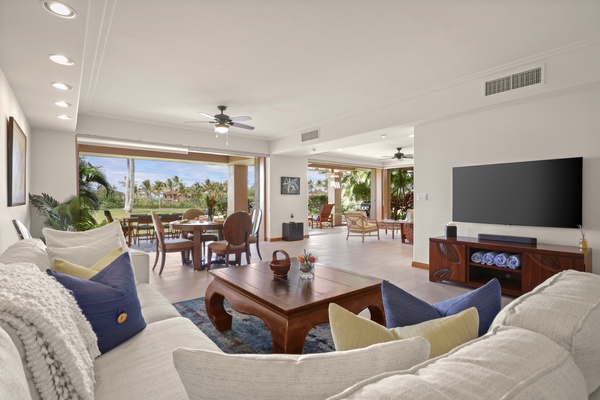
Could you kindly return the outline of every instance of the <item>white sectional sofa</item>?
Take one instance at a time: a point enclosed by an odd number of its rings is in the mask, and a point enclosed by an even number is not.
[[[93,367],[95,381],[93,399],[140,399],[237,398],[300,398],[367,399],[390,398],[415,399],[600,399],[600,341],[596,338],[600,331],[600,276],[572,271],[557,274],[531,292],[516,299],[501,311],[487,334],[434,359],[426,360],[429,351],[428,342],[419,338],[375,345],[365,349],[312,355],[229,355],[222,353],[214,343],[186,318],[182,318],[171,304],[148,284],[149,255],[137,253],[132,258],[137,282],[137,290],[147,327],[132,338],[94,360]],[[27,366],[21,341],[10,325],[0,321],[0,399],[36,399],[40,397]],[[39,240],[29,239],[15,244],[0,256],[0,264],[31,262],[44,263],[44,246]]]

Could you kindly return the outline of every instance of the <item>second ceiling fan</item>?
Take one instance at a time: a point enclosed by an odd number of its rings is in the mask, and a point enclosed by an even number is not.
[[[396,153],[390,158],[395,159],[401,160],[404,159],[413,159],[415,155],[411,154],[406,154],[401,151],[403,149],[400,147],[397,148],[397,153]]]

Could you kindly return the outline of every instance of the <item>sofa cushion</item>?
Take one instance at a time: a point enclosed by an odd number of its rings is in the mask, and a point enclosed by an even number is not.
[[[94,365],[96,382],[95,387],[95,399],[123,400],[148,399],[188,400],[188,396],[173,364],[173,353],[175,349],[184,347],[220,351],[218,347],[187,318],[179,317],[167,319],[150,324],[142,331],[131,339],[96,359]],[[206,364],[203,373],[210,373],[210,366]]]
[[[147,324],[166,319],[181,316],[177,310],[169,301],[150,285],[146,283],[138,283],[137,288],[138,296],[140,301],[142,314]]]
[[[357,350],[316,354],[296,355],[283,354],[261,355],[246,354],[242,355],[225,354],[220,351],[210,351],[198,349],[179,349],[174,352],[173,357],[176,369],[191,399],[322,399],[334,394],[374,374],[408,368],[425,360],[429,352],[429,345],[422,337],[380,344]]]
[[[342,392],[330,399],[399,399],[408,400],[437,399],[441,400],[456,399],[466,400],[495,399],[527,400],[534,399],[558,399],[583,400],[588,398],[585,382],[581,372],[568,352],[563,348],[545,336],[524,329],[513,327],[495,327],[487,334],[444,355],[418,365],[408,370],[393,372],[372,377]]]
[[[109,265],[89,280],[75,277],[57,272],[49,269],[47,273],[54,277],[68,289],[71,290],[79,306],[90,323],[98,338],[98,346],[101,353],[105,353],[133,336],[146,327],[146,323],[143,317],[128,253],[123,253]]]
[[[20,355],[11,338],[4,330],[0,328],[0,399],[5,399],[20,400],[31,399],[29,389]]]
[[[572,270],[566,270],[551,277],[530,292],[512,301],[501,311],[493,322],[492,326],[518,326],[541,334],[548,337],[569,351],[585,377],[590,394],[600,387],[600,341],[597,336],[600,331],[600,276],[594,274]]]
[[[117,247],[104,256],[94,264],[88,267],[81,266],[67,261],[56,258],[53,262],[52,267],[53,270],[66,274],[86,279],[89,279],[95,275],[115,260],[118,256],[122,254],[122,247]]]
[[[501,289],[498,280],[494,278],[484,285],[457,297],[430,305],[387,281],[382,281],[382,293],[387,327],[392,328],[416,324],[433,319],[456,314],[471,307],[476,307],[479,315],[479,324],[478,335],[481,336],[487,332],[492,321],[501,309]]]
[[[19,240],[7,248],[0,256],[0,264],[12,264],[25,262],[35,264],[42,272],[51,267],[50,266],[50,262],[47,255],[46,246],[42,240],[34,238],[30,239]]]
[[[451,316],[439,318],[414,325],[389,329],[375,322],[357,315],[331,302],[329,308],[329,317],[332,334],[336,350],[348,350],[365,347],[373,344],[416,337],[422,337],[428,340],[430,344],[430,357],[436,357],[449,351],[455,347],[476,338],[479,324],[477,310],[473,307]]]
[[[47,227],[42,229],[42,235],[44,236],[47,246],[55,248],[81,246],[94,242],[107,236],[114,235],[116,234],[119,238],[120,245],[124,249],[128,248],[120,223],[117,220],[104,226],[86,231],[80,231],[76,232],[55,230]]]

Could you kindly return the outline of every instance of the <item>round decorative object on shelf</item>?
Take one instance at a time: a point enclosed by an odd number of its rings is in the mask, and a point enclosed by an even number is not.
[[[290,268],[291,264],[290,258],[288,253],[283,250],[275,250],[272,256],[272,260],[270,264],[270,267],[273,272],[274,276],[278,278],[287,278],[287,274]],[[277,259],[277,253],[281,253],[284,257],[284,259],[280,260]]]

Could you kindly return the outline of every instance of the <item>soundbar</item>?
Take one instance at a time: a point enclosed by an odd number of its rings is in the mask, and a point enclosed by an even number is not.
[[[504,242],[508,242],[537,245],[537,238],[531,237],[510,236],[506,235],[500,235],[490,234],[478,233],[478,240],[499,241]]]

